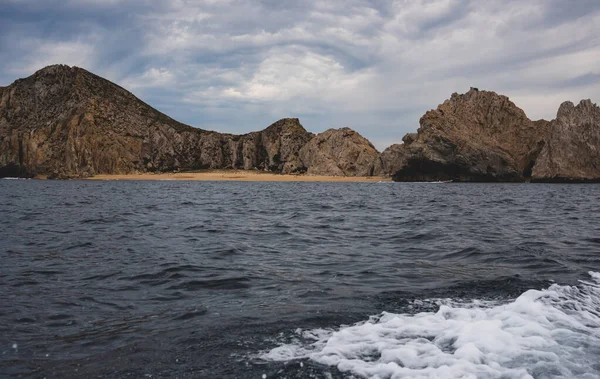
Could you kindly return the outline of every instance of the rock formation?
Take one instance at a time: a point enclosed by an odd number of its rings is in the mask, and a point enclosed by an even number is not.
[[[395,181],[427,181],[444,180],[467,181],[590,181],[600,179],[600,108],[588,101],[583,101],[576,107],[570,102],[563,103],[559,110],[557,119],[549,122],[544,120],[532,121],[506,97],[494,93],[473,88],[464,95],[454,94],[436,109],[429,111],[421,118],[419,132],[407,134],[401,144],[393,145],[381,153],[378,165],[381,173],[391,175]]]
[[[546,181],[573,182],[600,181],[600,108],[587,99],[576,105],[568,102],[562,104],[554,121],[532,121],[505,96],[473,88],[463,95],[454,94],[436,109],[428,111],[421,119],[418,132],[405,135],[402,144],[395,144],[379,154],[369,141],[350,128],[330,129],[316,136],[306,131],[297,118],[282,119],[263,130],[242,135],[225,134],[194,128],[176,121],[149,106],[124,89],[81,68],[57,65],[47,67],[6,87],[0,87],[0,177],[45,175],[52,178],[84,177],[99,174],[118,174],[138,172],[204,169],[252,169],[276,172],[350,176],[387,175],[398,181],[430,181],[451,179],[457,181]]]
[[[577,182],[600,181],[600,108],[589,100],[583,100],[576,106],[570,102],[564,102],[559,108],[556,119],[551,122],[547,136],[537,158],[532,166],[531,176],[533,181],[544,182]]]
[[[45,175],[56,178],[83,177],[102,173],[106,174],[210,168],[233,168],[267,170],[284,173],[303,172],[307,169],[299,159],[299,151],[314,136],[303,128],[298,119],[282,119],[262,131],[241,135],[223,134],[194,128],[178,122],[152,108],[124,89],[81,68],[56,65],[42,69],[28,78],[18,80],[8,87],[0,87],[0,176],[24,176]]]
[[[405,152],[405,147],[412,143],[417,137],[417,133],[408,133],[403,138],[403,144],[393,144],[381,153],[378,161],[374,165],[374,175],[378,175],[391,176],[399,170],[405,165],[405,158],[407,155]]]
[[[546,133],[547,123],[535,123],[528,119],[523,111],[514,105],[507,97],[491,92],[472,89],[464,95],[454,94],[436,109],[427,112],[420,120],[421,126],[416,134],[410,134],[405,137],[403,145],[391,147],[382,154],[386,162],[390,161],[385,157],[392,155],[391,166],[394,180],[407,181],[457,180],[462,181],[522,181],[528,162],[527,158],[539,150],[540,138]]]
[[[319,134],[306,144],[300,151],[300,158],[304,166],[308,168],[307,174],[322,175],[359,176],[371,176],[373,172],[373,166],[379,155],[377,151],[369,141],[358,133],[348,128],[331,129]]]

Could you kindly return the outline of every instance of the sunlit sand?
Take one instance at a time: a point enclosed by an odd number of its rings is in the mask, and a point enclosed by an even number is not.
[[[367,177],[307,175],[278,174],[258,171],[242,170],[209,170],[211,171],[168,173],[148,173],[117,175],[97,175],[87,180],[188,180],[211,181],[269,181],[292,182],[372,182],[389,181],[392,179],[386,177],[376,176]]]

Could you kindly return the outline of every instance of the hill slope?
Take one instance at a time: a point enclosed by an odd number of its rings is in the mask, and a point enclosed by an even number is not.
[[[100,174],[124,174],[138,172],[205,169],[253,169],[284,173],[305,172],[309,174],[355,176],[388,175],[397,181],[430,181],[451,179],[457,181],[532,181],[573,182],[600,181],[600,108],[587,99],[576,105],[568,102],[562,104],[554,121],[533,121],[505,96],[473,88],[464,94],[456,94],[421,117],[418,132],[405,135],[402,144],[394,144],[380,154],[368,140],[349,128],[331,129],[316,136],[309,132],[294,118],[281,119],[263,130],[242,135],[225,134],[194,128],[176,121],[148,105],[123,88],[81,68],[57,65],[47,67],[6,87],[0,87],[0,177],[46,175],[53,178],[85,177]]]
[[[176,121],[149,106],[124,89],[83,69],[61,65],[45,67],[28,78],[15,81],[11,86],[0,88],[0,176],[22,176],[45,175],[58,178],[90,176],[96,174],[122,174],[134,172],[208,168],[235,168],[268,170],[285,173],[306,170],[298,156],[299,150],[314,136],[303,128],[298,119],[282,119],[262,131],[241,135],[224,134],[194,128]]]

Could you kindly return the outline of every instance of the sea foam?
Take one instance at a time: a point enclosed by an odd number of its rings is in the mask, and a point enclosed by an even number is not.
[[[308,359],[327,366],[333,366],[342,372],[365,378],[600,378],[600,273],[590,272],[591,279],[574,286],[563,286],[555,284],[544,290],[528,290],[511,302],[503,303],[482,301],[466,302],[439,299],[439,311],[413,314],[397,314],[385,312],[366,321],[334,330],[322,329],[297,331],[295,342],[281,345],[261,355],[262,359],[269,361],[287,361],[299,359]]]

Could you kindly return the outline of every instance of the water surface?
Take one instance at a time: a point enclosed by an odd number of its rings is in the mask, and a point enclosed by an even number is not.
[[[165,377],[316,377],[464,377],[598,378],[600,371],[596,358],[600,355],[600,289],[589,272],[600,272],[600,185],[490,184],[193,182],[177,181],[116,181],[112,182],[0,180],[0,377],[80,378]]]

